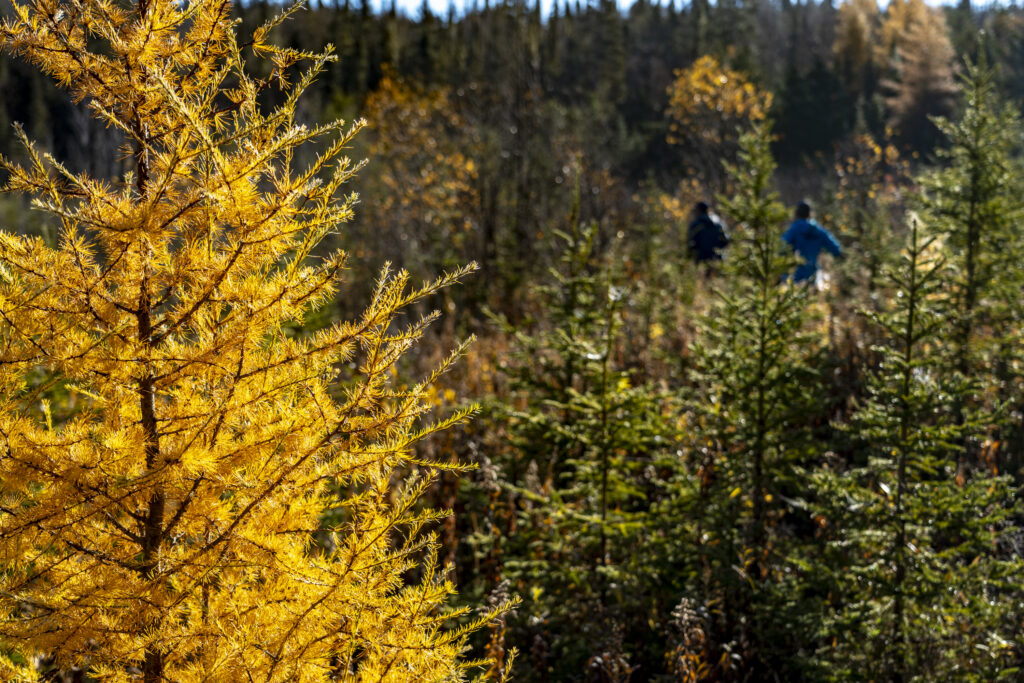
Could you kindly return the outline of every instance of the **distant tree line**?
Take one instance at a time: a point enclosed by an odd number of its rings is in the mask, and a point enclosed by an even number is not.
[[[1013,6],[973,8],[969,1],[944,10],[932,9],[919,0],[896,0],[883,12],[873,0],[851,0],[836,7],[832,2],[694,2],[681,6],[638,0],[625,11],[609,0],[588,3],[557,1],[546,16],[535,2],[476,3],[459,15],[453,5],[445,16],[434,15],[425,2],[416,18],[398,13],[394,5],[376,14],[366,2],[318,2],[278,29],[281,43],[308,50],[332,43],[339,59],[313,88],[317,95],[305,107],[333,107],[355,115],[390,72],[424,88],[449,87],[456,91],[459,106],[480,116],[482,121],[516,139],[550,129],[528,127],[547,105],[562,108],[578,125],[586,122],[585,141],[601,141],[596,163],[638,181],[653,172],[673,179],[673,160],[665,149],[667,90],[676,71],[704,55],[715,55],[776,95],[777,149],[786,164],[825,151],[854,129],[860,116],[871,133],[881,134],[886,124],[908,124],[916,114],[946,113],[955,55],[977,55],[977,29],[989,31],[988,52],[1004,67],[1001,79],[1013,97],[1024,93],[1023,11]],[[94,153],[107,147],[85,123],[86,117],[37,73],[6,56],[0,61],[0,85],[8,95],[0,105],[0,150],[12,150],[9,122],[19,121],[58,151],[102,172],[116,160]],[[264,1],[236,5],[245,32],[273,14],[276,6]],[[908,125],[899,133],[920,152],[936,140],[919,138],[919,132]]]
[[[452,261],[478,260],[488,283],[517,292],[538,263],[550,264],[554,256],[535,246],[569,200],[569,169],[578,160],[584,168],[582,217],[599,219],[601,241],[634,222],[637,188],[655,186],[675,193],[681,179],[706,189],[693,148],[668,143],[673,123],[670,89],[682,70],[708,55],[770,95],[783,195],[820,190],[820,169],[829,167],[841,143],[863,133],[926,156],[940,137],[928,115],[949,115],[956,109],[956,55],[976,57],[982,48],[1001,69],[998,82],[1010,98],[1024,94],[1024,11],[1014,6],[974,8],[967,2],[940,11],[920,0],[896,0],[883,11],[871,0],[851,0],[836,7],[830,2],[695,2],[680,6],[639,0],[623,11],[612,0],[556,2],[546,15],[535,2],[487,2],[438,17],[424,4],[416,18],[347,1],[316,3],[274,31],[277,43],[310,51],[332,43],[338,58],[312,87],[298,114],[311,122],[327,116],[369,117],[377,133],[359,141],[353,157],[371,156],[371,165],[357,182],[363,196],[380,196],[379,188],[416,182],[438,201],[458,202],[460,216],[448,223],[443,244],[426,244],[444,215],[412,204],[400,215],[363,207],[354,234],[375,239],[382,255],[424,274]],[[68,102],[51,82],[7,55],[0,64],[0,154],[18,156],[11,122],[22,122],[29,134],[71,167],[103,178],[122,175],[126,157],[117,151],[117,134],[88,118],[82,106]],[[263,0],[236,5],[242,36],[273,14],[276,6]],[[432,191],[454,171],[459,190]],[[419,98],[443,98],[443,106],[420,106]],[[979,49],[978,28],[993,36]],[[419,129],[420,138],[389,135]],[[717,158],[703,167],[721,171]],[[352,238],[361,250],[375,246]],[[403,196],[419,202],[420,193],[408,192]]]

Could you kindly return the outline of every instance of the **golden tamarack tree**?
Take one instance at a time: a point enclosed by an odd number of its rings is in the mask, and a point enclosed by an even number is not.
[[[346,257],[340,251],[315,258],[317,243],[351,216],[354,197],[338,195],[357,168],[343,153],[360,124],[298,125],[296,101],[331,57],[275,48],[265,41],[283,15],[257,30],[247,46],[236,41],[230,0],[31,0],[17,5],[0,27],[0,43],[48,73],[125,138],[126,174],[113,183],[72,172],[24,138],[28,163],[3,162],[10,191],[25,193],[60,226],[55,243],[0,232],[0,643],[3,679],[33,679],[40,658],[88,669],[98,680],[191,681],[449,680],[462,678],[464,633],[488,615],[457,630],[444,627],[455,614],[444,606],[452,587],[435,572],[434,541],[421,527],[442,512],[414,512],[414,504],[438,467],[460,467],[416,460],[415,441],[466,416],[460,412],[441,424],[421,424],[425,390],[437,374],[412,387],[399,383],[396,365],[432,317],[398,326],[401,309],[462,277],[464,269],[414,289],[403,273],[383,275],[362,318],[305,334],[296,323],[334,297]],[[251,77],[243,67],[243,47],[269,62],[264,78]],[[295,152],[313,147],[307,165],[298,165]],[[71,391],[75,402],[52,403]]]
[[[681,146],[688,154],[693,173],[705,183],[705,197],[725,189],[725,175],[722,161],[735,158],[739,152],[739,139],[742,134],[766,119],[772,104],[772,93],[759,88],[742,73],[725,66],[715,57],[706,54],[685,69],[676,70],[675,77],[667,92],[669,99],[666,114],[670,121],[668,139],[669,143]]]

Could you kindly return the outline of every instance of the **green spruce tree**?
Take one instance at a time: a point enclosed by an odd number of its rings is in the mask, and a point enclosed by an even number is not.
[[[939,156],[945,167],[926,173],[920,178],[922,218],[943,239],[952,273],[949,312],[955,322],[946,346],[948,370],[981,383],[981,391],[963,396],[951,406],[953,420],[960,424],[973,420],[989,421],[989,429],[973,442],[965,442],[960,467],[985,466],[998,467],[998,461],[986,461],[985,439],[1001,441],[992,414],[998,401],[1016,399],[1014,386],[1022,368],[1016,348],[1020,333],[1021,306],[1019,293],[1024,281],[1024,273],[1018,266],[1022,252],[1017,226],[1024,213],[1021,184],[1011,154],[1020,147],[1019,115],[1012,106],[1000,103],[994,84],[994,71],[984,63],[969,65],[962,84],[967,103],[962,116],[955,121],[940,118],[935,121],[950,144]],[[1021,446],[1012,447],[1016,467],[1020,466]],[[1015,434],[1022,434],[1019,424],[1003,425]]]
[[[479,539],[505,559],[500,573],[525,600],[521,617],[509,623],[509,639],[523,650],[525,659],[517,675],[538,680],[573,680],[586,675],[601,680],[625,680],[633,668],[630,657],[649,648],[648,660],[660,655],[657,622],[671,610],[669,597],[659,603],[655,595],[671,595],[671,578],[645,564],[642,548],[654,545],[650,506],[665,495],[658,473],[675,465],[677,415],[670,394],[630,370],[625,361],[622,319],[632,294],[612,267],[613,258],[596,248],[596,225],[581,224],[574,210],[567,232],[557,233],[564,250],[548,284],[532,290],[548,317],[534,321],[532,330],[507,329],[516,343],[507,371],[514,396],[513,405],[499,406],[491,414],[496,424],[506,425],[509,449],[494,456],[505,497],[501,502],[514,519],[505,538]],[[664,602],[665,615],[652,616]]]
[[[835,464],[822,470],[817,478],[822,536],[827,539],[828,559],[821,566],[831,573],[834,611],[823,622],[821,660],[828,663],[832,680],[1000,680],[1014,677],[1013,662],[1020,654],[1013,642],[1020,592],[1013,580],[1022,567],[1011,546],[1019,532],[1012,520],[1022,512],[1007,478],[976,474],[957,477],[956,455],[965,437],[985,427],[983,423],[943,419],[949,407],[978,390],[978,383],[944,371],[940,340],[949,332],[948,306],[941,294],[950,274],[939,254],[936,237],[925,238],[914,219],[902,263],[890,270],[882,286],[892,293],[888,310],[874,317],[885,343],[877,349],[883,361],[869,381],[869,393],[848,427],[861,459],[847,465]]]
[[[717,675],[729,681],[770,669],[784,678],[798,676],[800,645],[811,615],[793,582],[801,529],[807,517],[797,503],[805,488],[805,465],[813,449],[811,427],[823,404],[817,368],[823,340],[810,332],[809,287],[787,281],[794,264],[781,239],[785,211],[773,189],[774,162],[770,150],[770,126],[760,125],[741,139],[740,163],[728,169],[737,193],[721,203],[736,225],[736,242],[730,251],[717,302],[700,325],[694,378],[698,394],[693,452],[701,489],[694,502],[699,523],[695,540],[701,564],[698,590],[708,614],[706,660],[720,668]]]

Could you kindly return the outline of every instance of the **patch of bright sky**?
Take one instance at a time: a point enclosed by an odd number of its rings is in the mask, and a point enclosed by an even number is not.
[[[472,7],[474,3],[481,8],[484,4],[484,0],[427,0],[427,4],[431,9],[432,13],[438,16],[447,16],[450,6],[454,6],[456,16],[462,15],[466,7]],[[423,0],[395,0],[398,12],[414,19],[420,18]],[[383,8],[390,7],[391,0],[370,0],[371,7],[378,12]],[[678,8],[689,4],[689,0],[650,0],[654,4],[664,4],[674,1]],[[540,0],[543,16],[548,16],[551,11],[553,0]],[[927,4],[935,6],[956,4],[958,0],[926,0]],[[619,5],[624,11],[632,5],[633,0],[617,0]],[[973,5],[978,6],[985,4],[989,0],[975,1]],[[883,7],[888,4],[888,0],[879,0],[879,4]],[[492,4],[497,4],[503,0],[491,0]],[[560,6],[564,6],[565,0],[558,0]],[[536,0],[527,0],[531,7]],[[587,4],[587,0],[580,0],[581,5]],[[356,0],[353,5],[358,4]]]
[[[457,16],[462,15],[466,7],[471,7],[475,4],[482,8],[485,0],[456,0],[450,4],[449,0],[426,0],[434,15],[447,16],[450,5],[453,5]],[[421,9],[423,5],[423,0],[396,0],[398,12],[412,18],[417,19],[421,16]],[[370,0],[371,7],[378,11],[382,8],[389,8],[392,0]],[[541,0],[542,15],[546,17],[550,14],[553,0]],[[626,9],[632,4],[632,0],[625,1],[618,0],[619,7]],[[528,5],[532,7],[537,0],[528,0]],[[492,5],[500,4],[501,0],[491,0]],[[580,5],[585,5],[588,0],[580,0]],[[564,6],[565,0],[559,0],[560,6]],[[682,4],[677,0],[677,7]]]

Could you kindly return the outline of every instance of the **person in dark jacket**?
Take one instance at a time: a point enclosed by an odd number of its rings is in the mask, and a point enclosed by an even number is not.
[[[702,201],[696,204],[695,209],[696,218],[690,224],[687,235],[687,242],[690,255],[697,264],[710,264],[723,259],[722,251],[730,242],[727,230],[717,215],[710,212],[709,205]]]
[[[819,225],[811,218],[811,206],[807,201],[802,201],[797,204],[795,215],[795,219],[781,238],[789,245],[804,262],[798,266],[792,275],[792,279],[798,283],[811,280],[816,276],[818,267],[817,260],[822,250],[827,251],[835,257],[842,258],[842,251],[838,242],[830,232]]]

